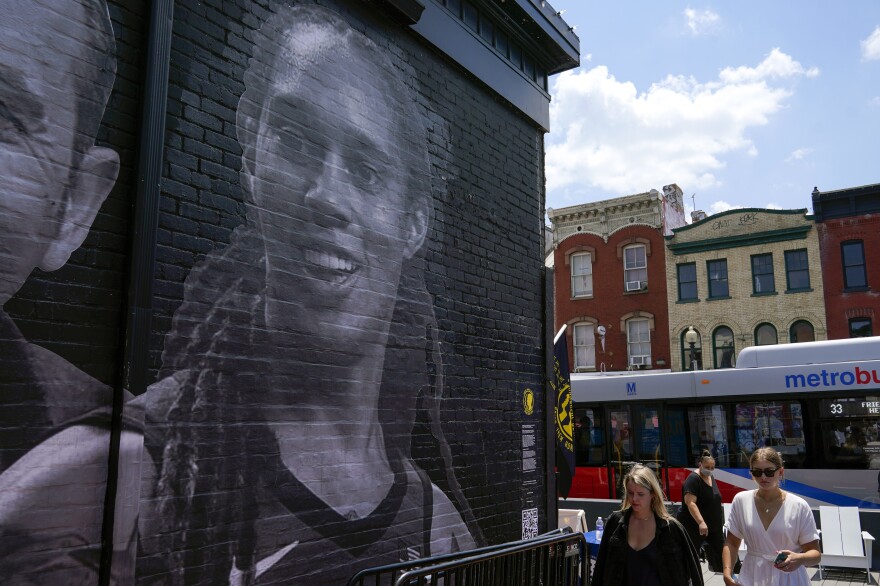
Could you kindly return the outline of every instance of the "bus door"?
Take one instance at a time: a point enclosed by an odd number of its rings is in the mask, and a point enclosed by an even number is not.
[[[661,486],[665,487],[666,481],[665,462],[661,429],[660,405],[622,405],[609,408],[608,413],[610,443],[609,474],[611,478],[612,499],[622,498],[625,490],[622,484],[623,478],[635,464],[640,463],[652,469],[660,480]]]
[[[676,502],[681,500],[684,481],[690,474],[689,468],[694,460],[691,456],[688,447],[688,420],[686,407],[681,405],[667,405],[664,414],[664,423],[666,454],[666,477],[667,483],[665,487],[667,499]]]

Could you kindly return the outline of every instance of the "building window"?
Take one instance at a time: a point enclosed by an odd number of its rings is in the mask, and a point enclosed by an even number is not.
[[[758,294],[775,292],[775,284],[772,254],[761,254],[751,256],[753,287],[753,293]]]
[[[585,297],[592,296],[593,292],[592,269],[592,255],[589,253],[577,253],[570,256],[571,275],[572,297]]]
[[[715,330],[713,337],[714,365],[715,369],[731,368],[735,366],[736,359],[733,333],[729,327],[721,326]]]
[[[774,345],[778,343],[777,329],[773,325],[766,323],[759,325],[756,329],[754,335],[756,345]]]
[[[849,320],[849,338],[864,337],[868,337],[872,336],[872,320],[869,318],[853,318]]]
[[[810,342],[815,340],[814,328],[810,323],[804,320],[800,320],[791,325],[789,334],[790,334],[790,343]]]
[[[694,330],[697,335],[695,346],[694,344],[693,364],[691,360],[691,354],[690,347],[686,340],[687,329],[685,329],[680,336],[682,351],[683,351],[682,360],[683,370],[697,370],[701,369],[702,361],[702,339],[700,334],[696,329]]]
[[[707,268],[709,288],[709,298],[721,298],[729,296],[728,273],[726,259],[707,261]]]
[[[799,250],[789,251],[785,251],[785,260],[787,280],[787,287],[788,291],[807,290],[810,288],[810,280],[807,251],[804,249]]]
[[[580,323],[573,326],[574,358],[574,362],[575,370],[595,369],[595,335],[594,324],[588,323]]]
[[[862,288],[867,286],[867,280],[865,262],[863,240],[845,242],[841,244],[841,248],[844,274],[844,286],[847,288]]]
[[[694,300],[698,299],[698,294],[696,270],[696,263],[677,264],[678,292],[679,301]]]
[[[493,21],[483,14],[480,14],[479,23],[480,21],[480,35],[489,45],[493,44],[494,38],[494,25]]]
[[[628,246],[623,250],[624,262],[625,291],[638,291],[644,289],[647,285],[647,273],[646,246],[642,244]]]
[[[462,19],[467,26],[476,32],[478,31],[479,15],[477,8],[472,4],[466,0],[463,3]]]
[[[629,365],[632,367],[650,367],[651,363],[650,321],[644,318],[633,318],[627,321],[627,333]]]

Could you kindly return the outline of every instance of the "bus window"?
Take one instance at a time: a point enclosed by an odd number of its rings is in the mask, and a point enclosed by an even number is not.
[[[726,411],[723,405],[715,404],[688,408],[690,426],[691,448],[691,460],[688,465],[693,466],[704,450],[708,450],[716,461],[717,467],[727,467],[731,466],[728,451],[729,444],[726,415]]]
[[[868,396],[860,398],[845,398],[823,399],[819,401],[820,433],[824,458],[828,464],[841,468],[880,469],[880,412],[880,396]]]
[[[612,444],[611,451],[613,460],[620,462],[633,460],[633,442],[630,418],[628,409],[610,410],[610,417],[612,440]]]
[[[635,421],[638,433],[638,451],[636,459],[652,468],[659,474],[659,469],[663,464],[663,459],[661,445],[661,434],[658,408],[637,407]]]
[[[688,467],[692,465],[688,456],[685,425],[685,418],[684,409],[679,407],[669,407],[666,411],[666,422],[668,449],[667,460],[669,466],[680,467]]]
[[[659,407],[635,407],[634,412],[635,439],[637,447],[636,460],[652,469],[660,482],[662,487],[666,488],[665,460],[662,448],[661,425]]]
[[[623,478],[636,462],[633,459],[633,440],[629,408],[609,409],[611,440],[610,450],[612,486],[615,490],[611,498],[622,498],[624,492],[622,482]]]
[[[796,401],[778,401],[780,402],[738,403],[735,407],[735,418],[737,451],[736,458],[738,466],[744,467],[748,465],[748,458],[755,449],[767,446],[774,447],[783,457],[786,467],[802,467],[806,455],[801,404]]]
[[[575,409],[575,453],[577,466],[599,466],[604,465],[604,427],[603,414],[600,409]]]
[[[689,468],[693,466],[688,453],[687,444],[686,417],[686,408],[682,406],[667,406],[665,413],[665,420],[664,427],[668,449],[666,474],[667,478],[667,497],[671,500],[677,501],[683,499],[682,492],[683,483],[690,474]]]

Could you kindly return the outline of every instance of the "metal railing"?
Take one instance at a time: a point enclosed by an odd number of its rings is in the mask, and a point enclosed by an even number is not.
[[[572,533],[568,527],[531,539],[502,544],[461,552],[362,570],[348,582],[348,586],[420,586],[424,585],[461,586],[576,586],[589,584],[589,557],[586,540],[582,533]]]

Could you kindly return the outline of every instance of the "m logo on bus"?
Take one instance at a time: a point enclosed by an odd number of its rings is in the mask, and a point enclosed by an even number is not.
[[[627,383],[627,395],[635,395],[637,394],[636,387],[636,383],[632,382],[634,383]]]

